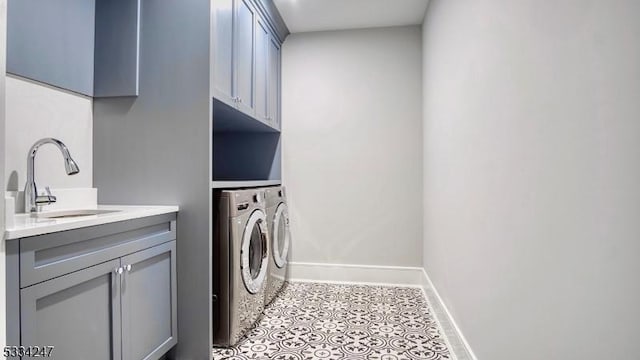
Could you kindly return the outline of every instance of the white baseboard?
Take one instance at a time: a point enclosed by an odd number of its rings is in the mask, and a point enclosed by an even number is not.
[[[361,284],[415,287],[422,289],[424,295],[444,333],[446,342],[455,360],[477,360],[460,330],[423,267],[406,267],[338,264],[288,262],[288,277],[290,282],[315,282]]]
[[[431,280],[425,270],[421,268],[422,272],[422,280],[421,280],[423,292],[426,299],[445,335],[447,345],[454,356],[454,360],[477,360],[477,358],[471,349],[467,341]]]
[[[371,284],[386,285],[396,285],[417,287],[421,286],[421,281],[423,269],[419,267],[377,266],[365,265],[358,265],[336,264],[314,263],[289,262],[288,267],[288,273],[289,281],[303,281],[320,282],[343,283]]]

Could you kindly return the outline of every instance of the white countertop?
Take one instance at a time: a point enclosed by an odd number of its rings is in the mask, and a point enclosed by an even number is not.
[[[97,210],[110,210],[115,212],[93,215],[64,218],[37,218],[33,217],[29,214],[16,214],[14,218],[14,223],[12,227],[5,230],[5,239],[8,240],[51,233],[68,230],[134,219],[176,212],[180,209],[176,206],[129,206],[107,205],[98,205]]]

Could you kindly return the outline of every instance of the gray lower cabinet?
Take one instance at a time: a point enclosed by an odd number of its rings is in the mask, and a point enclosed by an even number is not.
[[[176,226],[175,213],[8,241],[7,246],[7,340],[9,345],[36,346],[53,346],[52,358],[62,360],[155,360],[165,355],[177,342]]]
[[[21,309],[20,313],[22,345],[54,346],[52,353],[53,359],[74,359],[117,360],[121,359],[120,348],[121,337],[120,330],[120,278],[114,271],[121,265],[119,259],[85,269],[26,288],[21,291]],[[25,357],[30,360],[37,357]]]
[[[122,333],[122,360],[157,359],[169,350],[176,342],[177,324],[176,313],[176,284],[175,243],[174,241],[123,257],[121,261],[125,270],[122,277],[121,289]]]

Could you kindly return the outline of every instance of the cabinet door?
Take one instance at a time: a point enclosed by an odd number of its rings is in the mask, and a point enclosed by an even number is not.
[[[234,53],[235,73],[235,85],[234,90],[238,109],[252,116],[255,112],[254,85],[255,33],[255,20],[256,15],[255,10],[248,0],[235,0],[234,37],[234,41],[235,49]]]
[[[51,355],[53,359],[121,360],[120,291],[119,275],[114,272],[120,265],[120,260],[113,260],[25,288],[21,292],[21,342],[23,346],[36,345],[50,345],[54,347]],[[23,359],[40,359],[40,357],[23,357]]]
[[[259,17],[257,17],[256,26],[256,51],[255,55],[256,71],[256,76],[255,85],[256,93],[255,97],[256,101],[256,118],[264,122],[268,122],[268,58],[270,37],[266,23]]]
[[[275,38],[271,37],[269,44],[269,75],[268,79],[269,87],[268,93],[269,101],[269,116],[270,124],[275,128],[280,129],[280,93],[281,85],[280,87],[281,79],[281,63],[280,46]]]
[[[233,4],[234,0],[217,0],[212,2],[212,27],[213,31],[212,44],[213,77],[212,82],[213,86],[212,93],[215,98],[226,103],[231,106],[237,106],[234,100],[233,85],[234,70],[233,59],[233,15],[234,17]]]
[[[13,74],[32,79],[89,96],[93,96],[94,82],[94,58],[96,1],[74,0],[44,1],[36,0],[11,0],[7,2],[7,20],[1,26],[7,26],[6,71]]]
[[[177,343],[177,330],[175,240],[121,258],[122,265],[125,270],[122,277],[122,344],[123,360],[157,359]]]

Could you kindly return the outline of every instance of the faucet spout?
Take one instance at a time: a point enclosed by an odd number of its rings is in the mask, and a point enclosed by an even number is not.
[[[52,138],[44,138],[37,141],[30,149],[28,153],[27,164],[27,179],[24,192],[25,208],[25,212],[38,212],[38,205],[47,205],[56,202],[56,198],[47,190],[47,195],[39,196],[37,192],[37,187],[35,181],[35,157],[38,150],[43,144],[53,144],[61,151],[64,161],[65,168],[67,175],[74,175],[80,172],[77,164],[72,158],[66,145],[59,140]]]

